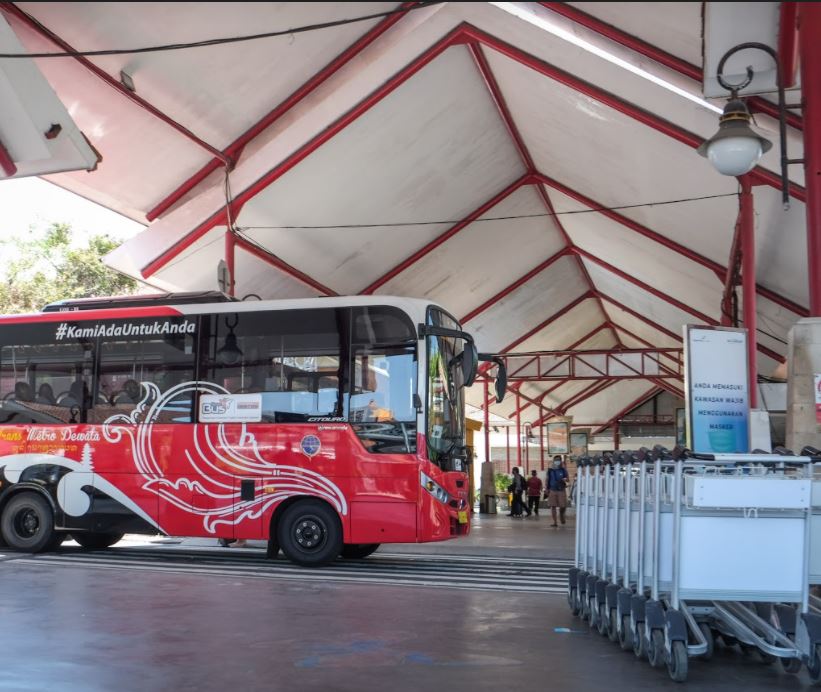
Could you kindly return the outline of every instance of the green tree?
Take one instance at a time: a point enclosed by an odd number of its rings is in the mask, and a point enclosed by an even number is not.
[[[39,311],[43,306],[56,300],[126,294],[134,293],[138,287],[137,282],[104,266],[102,257],[118,246],[118,242],[105,235],[93,235],[84,246],[71,247],[71,228],[67,224],[53,223],[44,234],[33,233],[31,238],[26,240],[17,239],[3,240],[0,249],[0,257],[16,257],[0,264],[0,314],[8,314]]]

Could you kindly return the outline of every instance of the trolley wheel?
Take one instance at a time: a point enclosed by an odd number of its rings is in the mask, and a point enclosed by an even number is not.
[[[344,544],[341,551],[341,557],[347,559],[362,559],[369,556],[379,548],[380,544]]]
[[[580,617],[582,621],[588,621],[590,616],[590,604],[589,600],[585,595],[585,599],[580,599],[581,607],[580,613]]]
[[[645,639],[645,623],[639,622],[636,626],[636,631],[632,635],[632,646],[634,654],[637,658],[642,659],[647,655],[647,649]]]
[[[618,622],[618,615],[616,609],[611,609],[610,614],[608,626],[608,636],[611,642],[615,642],[619,641]]]
[[[807,670],[810,680],[813,685],[818,685],[821,681],[821,644],[816,644],[811,660],[807,664]]]
[[[297,502],[286,509],[277,525],[277,541],[288,559],[297,564],[308,567],[317,567],[329,564],[339,556],[343,544],[342,527],[337,512],[322,500],[306,499]]]
[[[13,496],[6,505],[0,518],[0,532],[8,547],[14,550],[36,553],[45,550],[54,538],[54,518],[52,509],[47,500],[35,492],[22,492]]]
[[[623,651],[628,651],[632,649],[633,645],[632,637],[630,627],[630,617],[625,615],[626,616],[622,616],[622,626],[618,636],[620,646]]]
[[[108,548],[120,541],[124,534],[120,533],[79,532],[75,534],[72,534],[72,538],[84,549],[89,550],[99,550]]]
[[[778,658],[781,669],[785,674],[796,675],[800,672],[802,664],[801,660],[797,658]]]
[[[591,629],[597,629],[598,625],[598,610],[595,605],[594,601],[591,599],[589,603],[588,610],[588,619],[589,625]]]
[[[675,682],[682,682],[686,681],[688,673],[688,655],[686,643],[680,640],[676,640],[671,643],[671,650],[667,660],[667,668],[670,678]]]
[[[759,656],[763,664],[768,665],[772,665],[776,661],[777,657],[771,654],[769,654],[759,650]]]
[[[580,612],[581,608],[577,589],[568,589],[568,602],[571,612],[573,616],[578,616]]]
[[[698,624],[699,628],[707,643],[707,652],[701,657],[705,660],[709,660],[713,657],[715,650],[715,637],[712,628],[706,623],[702,622]]]
[[[739,644],[738,640],[734,637],[727,635],[721,634],[721,641],[724,647],[731,648]]]
[[[606,604],[599,604],[599,611],[597,621],[597,631],[602,636],[607,636],[609,628],[609,615],[607,609]]]
[[[662,666],[665,662],[666,657],[664,632],[661,628],[652,629],[650,640],[650,645],[648,648],[648,659],[651,667],[657,668]]]

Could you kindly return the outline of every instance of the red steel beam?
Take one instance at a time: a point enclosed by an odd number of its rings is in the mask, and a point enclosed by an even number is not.
[[[593,297],[593,292],[587,291],[554,313],[545,320],[524,334],[513,341],[501,350],[499,353],[503,353],[508,352],[545,328],[551,323],[570,311],[585,300]]]
[[[606,323],[601,324],[567,347],[567,350],[571,350],[577,347],[599,332],[611,326]],[[540,395],[539,400],[541,403],[547,395],[567,382],[567,380],[563,380],[555,384]],[[511,388],[515,387],[519,388],[522,383],[515,383]],[[527,409],[530,404],[529,404],[522,408]]]
[[[460,321],[463,325],[485,311],[516,290],[549,267],[560,258],[569,254],[570,250],[565,247],[535,267],[515,281],[507,286],[492,297],[462,317]]]
[[[684,312],[689,314],[699,320],[708,324],[718,324],[714,319],[690,306],[627,273],[593,254],[577,247],[573,250],[584,258],[602,267],[611,273]]]
[[[232,230],[228,229],[225,234],[224,243],[225,241],[225,261],[227,266],[229,283],[227,287],[227,292],[229,296],[235,296],[235,288],[236,284],[235,273],[235,263],[236,235]]]
[[[332,123],[263,175],[257,181],[234,197],[234,204],[239,208],[257,194],[292,169],[313,152],[340,132],[389,95],[451,46],[464,42],[464,28],[458,27],[423,52],[379,87]],[[183,251],[205,233],[209,224],[222,213],[221,209],[196,227],[182,239],[163,252],[142,269],[143,278],[148,278]]]
[[[818,267],[821,262],[821,4],[803,1],[800,5],[799,30],[799,41],[802,91],[807,128],[804,134],[804,166],[807,185],[806,226],[810,315],[821,316],[821,272]]]
[[[0,166],[7,177],[11,177],[17,173],[17,167],[6,148],[3,145],[0,141]]]
[[[592,434],[597,434],[617,423],[619,419],[636,408],[642,405],[656,396],[663,390],[658,386],[642,395],[623,409],[605,424],[594,430]]]
[[[541,2],[543,6],[605,37],[684,76],[701,83],[703,79],[703,73],[700,68],[657,47],[588,14],[564,2]],[[753,97],[747,100],[752,109],[778,119],[777,106],[759,97]],[[789,125],[799,130],[803,128],[802,118],[788,112],[787,121]],[[784,26],[784,6],[796,3],[782,3],[782,26]],[[794,82],[794,76],[792,82],[784,86],[791,86]],[[795,68],[793,62],[793,76]]]
[[[777,53],[784,88],[789,88],[795,85],[798,60],[798,30],[797,26],[798,10],[798,2],[781,2]]]
[[[585,81],[477,28],[466,24],[461,30],[464,39],[478,41],[505,56],[561,84],[601,103],[673,139],[694,149],[703,142],[703,138],[667,120],[589,82]],[[781,175],[758,166],[749,173],[757,184],[768,185],[776,189],[781,189]],[[803,202],[806,198],[804,187],[790,182],[790,195]]]
[[[526,170],[532,173],[536,172],[536,165],[522,137],[485,55],[480,45],[476,43],[469,43],[468,47],[503,123],[509,134]],[[573,244],[569,235],[559,219],[555,214],[551,201],[541,185],[537,185],[536,189],[547,211],[552,217],[557,228],[564,239],[566,248],[570,248]],[[593,283],[584,265],[576,258],[577,266],[585,279],[589,289],[594,290]],[[618,338],[614,331],[614,336],[618,342]]]
[[[669,337],[679,342],[683,341],[682,337],[669,330],[620,302],[605,294],[600,294],[603,299],[640,320]],[[760,343],[757,346],[757,351],[779,363],[785,362],[786,358]],[[717,326],[719,323],[714,320],[710,319],[709,326]]]
[[[731,313],[732,309],[732,297],[737,285],[741,259],[740,233],[741,227],[737,218],[730,253],[728,265],[725,276],[721,302],[721,319],[720,321],[722,326],[732,326],[733,317]]]
[[[400,13],[385,18],[367,32],[281,102],[277,106],[228,145],[223,151],[224,155],[236,160],[246,145],[281,118],[369,46],[378,38],[406,15]],[[181,199],[198,185],[222,164],[221,160],[215,157],[152,208],[146,216],[149,221],[156,219]],[[417,2],[404,2],[402,8],[415,6]]]
[[[328,296],[337,296],[339,294],[284,261],[275,255],[247,241],[241,236],[235,236],[235,247],[243,250],[251,254],[281,271],[307,285],[322,294]]]
[[[658,378],[650,380],[670,393],[680,398],[684,399],[684,393],[671,384],[667,382],[662,378]]]
[[[563,417],[570,408],[576,406],[597,395],[614,384],[616,382],[607,380],[598,382],[584,390],[585,395],[570,404],[562,405],[562,414],[543,415],[532,424],[539,426],[547,422],[554,417]]]
[[[712,271],[722,280],[726,277],[727,267],[686,247],[667,237],[613,210],[552,178],[543,174],[537,173],[535,177],[541,182],[625,227],[643,236]],[[808,310],[787,298],[759,284],[755,288],[761,296],[803,317],[808,316]]]
[[[168,125],[219,160],[223,165],[231,167],[234,163],[218,149],[207,143],[187,128],[126,87],[120,82],[82,55],[74,55],[73,59],[120,94]],[[0,3],[0,9],[19,20],[27,26],[56,45],[64,52],[77,53],[76,49],[33,17],[22,10],[12,3]]]
[[[745,175],[739,179],[741,186],[741,207],[739,221],[739,225],[741,233],[742,271],[743,322],[748,334],[747,349],[749,388],[749,400],[751,408],[757,408],[757,360],[756,356],[757,334],[757,312],[755,288],[755,224],[752,187]]]
[[[463,219],[418,250],[384,274],[361,291],[363,295],[372,294],[379,288],[397,276],[455,235],[460,231],[471,224],[521,187],[532,182],[530,173],[525,173],[476,209]]]

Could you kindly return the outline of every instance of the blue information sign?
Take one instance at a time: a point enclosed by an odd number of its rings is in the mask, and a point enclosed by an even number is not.
[[[745,329],[715,328],[688,326],[686,330],[686,374],[687,394],[688,447],[698,453],[741,453],[749,451],[749,382],[747,352],[747,335]]]

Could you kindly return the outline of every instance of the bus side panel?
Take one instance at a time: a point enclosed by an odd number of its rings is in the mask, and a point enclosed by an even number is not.
[[[417,537],[417,507],[415,503],[409,502],[382,502],[352,501],[351,506],[351,524],[350,543],[374,543],[415,542]]]

